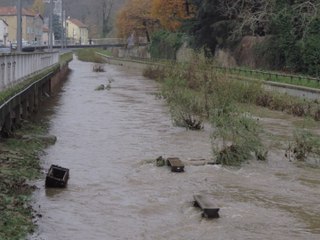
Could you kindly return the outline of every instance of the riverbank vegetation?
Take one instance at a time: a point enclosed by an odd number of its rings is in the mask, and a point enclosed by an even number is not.
[[[213,127],[214,131],[212,137],[213,152],[217,163],[228,165],[239,165],[243,162],[253,157],[259,160],[266,160],[267,156],[268,150],[261,138],[264,132],[258,118],[253,115],[242,105],[254,105],[284,112],[291,115],[300,117],[313,118],[313,121],[319,121],[320,103],[316,101],[308,101],[264,90],[260,82],[256,81],[247,82],[232,80],[224,73],[215,69],[208,70],[208,66],[212,64],[210,60],[204,58],[200,56],[194,56],[191,63],[187,63],[171,65],[154,66],[146,68],[144,75],[151,78],[156,79],[161,83],[161,95],[168,103],[174,124],[180,126],[193,130],[203,128],[203,121],[209,121]],[[294,151],[311,151],[313,154],[319,154],[316,140],[313,142],[311,135],[304,134],[306,140],[303,145],[296,141],[298,137],[292,140],[295,144]],[[312,145],[312,152],[310,149],[309,145]]]
[[[1,213],[0,224],[0,239],[6,240],[19,239],[24,239],[26,235],[34,230],[35,226],[33,220],[37,215],[32,209],[30,203],[32,191],[37,187],[30,184],[30,181],[40,178],[41,170],[39,156],[41,150],[49,144],[47,138],[42,137],[47,131],[47,127],[45,123],[38,124],[29,121],[22,124],[22,128],[17,130],[13,138],[4,139],[0,139],[0,209]]]
[[[173,121],[176,125],[185,127],[191,130],[202,129],[204,120],[209,120],[216,130],[212,136],[213,148],[216,158],[217,163],[229,165],[239,165],[250,158],[252,153],[256,154],[257,159],[264,160],[266,155],[259,133],[261,130],[258,120],[236,106],[239,101],[252,101],[256,96],[256,90],[262,89],[260,85],[255,83],[242,83],[238,81],[230,81],[222,74],[215,71],[207,71],[206,66],[211,63],[196,56],[191,64],[187,64],[164,67],[163,72],[165,73],[160,81],[162,82],[161,95],[168,103]],[[144,73],[151,73],[150,69]],[[159,72],[159,69],[154,70]]]
[[[286,157],[290,160],[306,161],[309,157],[311,157],[315,159],[320,156],[320,137],[315,134],[311,132],[304,129],[299,129],[294,132],[293,140],[290,143],[286,152]],[[320,163],[317,159],[316,162]]]
[[[299,0],[295,1],[275,0],[243,1],[221,0],[165,0],[161,1],[157,0],[148,1],[144,0],[134,0],[126,3],[119,12],[116,25],[120,37],[127,38],[134,35],[137,43],[140,38],[145,38],[151,45],[153,57],[173,57],[175,48],[184,42],[194,49],[204,49],[207,56],[215,56],[217,52],[221,50],[229,54],[237,65],[268,70],[275,70],[290,73],[305,74],[318,77],[320,68],[320,48],[318,43],[320,38],[318,28],[320,16],[320,4],[318,0],[305,1]],[[161,46],[162,52],[157,51],[157,46]]]
[[[95,52],[99,51],[97,50],[101,51],[101,49],[93,48],[83,48],[85,49],[80,49],[76,50],[76,54],[79,60],[87,62],[99,63],[103,63],[105,62],[103,58]]]

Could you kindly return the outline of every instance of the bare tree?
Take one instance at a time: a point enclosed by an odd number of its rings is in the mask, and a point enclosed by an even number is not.
[[[102,12],[102,36],[105,37],[107,37],[106,36],[110,30],[110,21],[111,11],[113,7],[114,1],[115,0],[100,0],[101,5],[100,5]]]
[[[293,21],[297,22],[296,27],[296,31],[301,34],[299,34],[302,40],[304,40],[309,32],[310,32],[311,25],[320,17],[320,4],[319,0],[310,0],[308,1],[297,1],[295,5],[293,7],[294,13],[295,13],[293,17],[295,18],[291,21]]]
[[[234,30],[232,34],[233,38],[240,37],[245,34],[258,35],[264,35],[268,30],[269,25],[270,21],[270,17],[273,12],[276,0],[219,0],[218,9],[220,13],[228,19],[233,21],[235,24]]]

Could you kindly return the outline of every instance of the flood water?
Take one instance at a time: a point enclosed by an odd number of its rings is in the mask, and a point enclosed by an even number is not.
[[[75,59],[70,64],[72,72],[65,84],[56,103],[52,107],[53,112],[50,123],[50,133],[57,136],[58,140],[56,144],[46,149],[46,153],[42,158],[44,169],[48,169],[51,164],[57,164],[70,169],[70,178],[66,189],[45,189],[43,179],[36,184],[40,187],[34,195],[34,208],[43,216],[38,220],[39,230],[30,238],[34,240],[114,240],[209,240],[270,239],[275,240],[320,239],[320,168],[296,165],[283,157],[284,151],[275,149],[271,151],[267,162],[251,162],[239,168],[226,168],[212,165],[194,166],[185,166],[185,173],[173,173],[166,167],[157,167],[149,161],[161,155],[165,157],[179,156],[182,160],[204,158],[211,159],[210,128],[199,132],[189,131],[172,125],[168,109],[163,101],[156,98],[157,83],[142,77],[141,73],[118,66],[106,65],[104,73],[92,73],[92,64],[81,62]],[[220,210],[220,218],[211,220],[203,219],[199,210],[193,207],[193,194],[211,194]],[[280,131],[287,128],[288,123],[270,124],[265,120],[271,131]],[[108,79],[113,79],[110,90],[93,91],[99,84],[108,84]]]

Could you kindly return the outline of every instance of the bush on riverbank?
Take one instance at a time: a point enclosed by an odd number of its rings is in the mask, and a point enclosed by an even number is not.
[[[165,76],[164,67],[152,65],[148,65],[147,67],[143,69],[143,76],[154,80],[160,80],[160,81],[165,78]]]
[[[228,80],[224,75],[216,71],[208,71],[206,59],[196,58],[189,64],[175,65],[166,67],[164,71],[165,73],[162,83],[161,92],[164,98],[168,103],[173,121],[177,125],[192,129],[186,122],[190,120],[201,129],[205,119],[209,119],[215,129],[215,131],[212,137],[213,151],[216,157],[216,162],[226,165],[239,165],[250,158],[254,152],[259,160],[265,157],[265,152],[259,135],[261,130],[260,126],[257,121],[248,114],[241,111],[238,106],[238,102],[252,102],[261,89],[261,85],[254,83],[248,83]]]
[[[209,119],[215,129],[213,137],[213,151],[217,158],[217,162],[225,164],[238,165],[243,161],[249,158],[254,154],[258,160],[265,160],[267,153],[262,144],[259,135],[262,130],[257,121],[247,113],[240,110],[239,104],[249,104],[256,105],[268,108],[272,110],[282,111],[294,116],[303,117],[310,117],[316,121],[320,121],[320,105],[317,100],[313,101],[273,92],[263,89],[261,82],[255,81],[250,82],[231,80],[223,72],[209,68],[212,63],[202,57],[195,57],[190,63],[161,65],[161,73],[158,67],[149,67],[145,72],[145,76],[155,78],[162,83],[161,93],[168,103],[173,121],[177,125],[192,129],[186,123],[186,119],[190,119],[195,122],[200,126],[205,119]]]
[[[301,130],[296,130],[294,133],[293,141],[289,144],[289,146],[287,150],[286,156],[290,161],[292,157],[295,160],[302,161],[306,161],[309,157],[314,158],[319,158],[320,154],[320,141],[319,136],[318,136],[314,134],[309,131],[303,129]]]
[[[256,105],[268,108],[272,110],[282,111],[294,116],[301,117],[311,117],[316,121],[320,121],[320,114],[319,116],[320,108],[320,104],[317,100],[313,101],[302,99],[284,94],[277,93],[264,91],[259,95],[258,95],[255,101]]]
[[[46,133],[46,128],[44,125],[34,124],[29,122],[22,124],[23,127],[15,132],[15,138],[1,139],[0,146],[0,209],[1,213],[0,224],[0,239],[24,239],[28,233],[34,231],[35,225],[34,227],[33,219],[35,214],[30,205],[31,192],[36,188],[28,183],[30,181],[39,178],[41,169],[38,155],[41,151],[48,143],[42,138],[35,136],[40,136]],[[30,136],[35,134],[33,138],[28,137],[24,138],[23,136]]]

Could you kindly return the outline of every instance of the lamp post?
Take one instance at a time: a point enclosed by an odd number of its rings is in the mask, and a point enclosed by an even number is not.
[[[16,13],[17,11],[17,31],[16,35],[17,45],[17,51],[22,51],[22,11],[21,0],[17,0]]]
[[[66,46],[66,41],[65,37],[66,39],[65,20],[65,15],[64,4],[64,0],[61,0],[61,20],[60,18],[61,22],[61,48],[65,48]]]
[[[50,0],[49,17],[49,50],[52,51],[53,47],[53,0]]]

